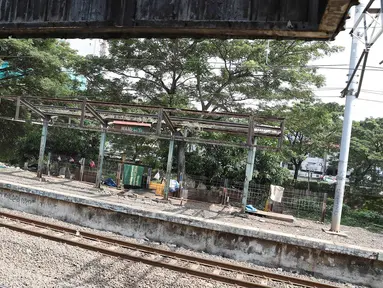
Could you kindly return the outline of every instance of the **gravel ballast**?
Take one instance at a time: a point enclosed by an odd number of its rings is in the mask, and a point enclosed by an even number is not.
[[[0,284],[8,288],[13,287],[30,287],[35,288],[48,287],[170,287],[235,287],[214,281],[207,281],[196,277],[146,265],[103,255],[98,253],[36,237],[27,235],[0,227]],[[296,277],[333,284],[342,287],[359,287],[348,284],[336,284],[328,281],[297,273],[289,273],[280,268],[266,268],[248,263],[244,263],[215,256],[196,252],[181,248],[171,247],[165,244],[148,242],[141,239],[134,239],[117,235],[107,232],[102,232],[74,225],[48,218],[0,208],[0,211],[51,223],[63,225],[80,231],[90,231],[135,243],[139,243],[179,252],[186,254],[218,260],[222,260],[237,264]]]

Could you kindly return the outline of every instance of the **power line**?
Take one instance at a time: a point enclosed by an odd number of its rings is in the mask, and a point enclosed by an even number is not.
[[[330,95],[319,96],[321,95],[314,95],[314,97],[319,98],[335,98],[344,99],[340,96]],[[383,100],[377,100],[362,98],[357,98],[358,100],[370,102],[379,103],[383,103]]]
[[[289,68],[293,69],[300,68],[319,69],[326,70],[343,70],[347,71],[351,70],[346,66],[349,64],[323,64],[321,65],[300,65],[296,66],[276,65],[267,65],[268,67],[273,68],[284,68],[289,69]],[[124,60],[135,62],[163,63],[165,63],[169,61],[162,59],[143,59],[125,58]],[[33,58],[34,56],[25,55],[21,55],[15,56],[0,55],[0,59],[17,58]],[[370,71],[383,72],[383,68],[378,66],[366,66],[365,71]],[[225,62],[213,61],[208,61],[208,64],[219,65],[225,66]],[[199,61],[188,60],[184,62],[191,63],[198,63],[202,61]],[[231,63],[230,66],[237,66],[243,63]],[[221,69],[224,67],[210,67],[210,69]],[[340,67],[344,65],[346,67]],[[130,68],[133,69],[135,68]]]

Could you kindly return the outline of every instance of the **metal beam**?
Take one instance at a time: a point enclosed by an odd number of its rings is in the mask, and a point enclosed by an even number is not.
[[[256,151],[254,147],[249,147],[248,149],[248,153],[246,165],[246,173],[242,197],[242,212],[244,213],[246,210],[247,201],[248,197],[249,184],[252,179],[254,165],[255,157],[255,153]]]
[[[17,120],[19,119],[20,111],[20,103],[21,97],[19,97],[21,96],[17,97],[16,104],[16,108],[15,119]]]
[[[345,97],[348,92],[348,89],[353,81],[353,79],[355,75],[359,69],[359,67],[362,61],[366,55],[367,51],[365,50],[364,50],[361,55],[357,63],[354,68],[352,73],[348,80],[346,87],[341,91],[341,97]]]
[[[87,110],[99,121],[101,125],[107,125],[106,121],[103,118],[91,105],[87,103],[86,106]]]
[[[248,121],[248,125],[247,140],[247,144],[252,146],[253,145],[254,133],[254,120],[252,116],[250,116]]]
[[[368,49],[365,53],[363,64],[361,70],[361,74],[359,79],[358,88],[358,89],[355,94],[356,98],[358,98],[360,93],[363,82],[364,74],[365,74],[365,70],[369,53]]]
[[[188,143],[201,144],[213,145],[220,146],[242,148],[246,148],[247,146],[246,142],[241,143],[237,143],[222,141],[203,139],[188,137],[174,136],[174,141],[184,141]],[[127,135],[137,137],[144,137],[150,139],[157,139],[168,140],[173,137],[170,135],[162,135],[158,136],[154,133],[142,132],[138,132],[124,131],[116,129],[107,128],[107,133],[122,135]],[[103,130],[95,127],[87,127],[83,128],[64,124],[54,123],[56,124],[50,126],[85,131],[90,131],[99,132]],[[16,122],[24,123],[28,122],[37,125],[42,125],[42,122],[32,122],[24,120],[16,120],[10,117],[1,117],[0,115],[0,119]],[[277,151],[279,147],[266,146],[254,145],[259,150],[264,150]],[[259,135],[255,134],[255,136],[262,137],[264,135]]]
[[[42,118],[47,118],[47,115],[46,115],[41,111],[35,107],[34,106],[34,105],[27,101],[22,98],[20,98],[20,103],[25,106],[33,112],[37,114]]]
[[[278,140],[278,150],[280,150],[282,148],[284,137],[285,124],[285,120],[284,119],[281,123],[280,127],[281,131],[281,135]]]
[[[359,17],[359,18],[356,19],[354,23],[353,27],[350,32],[351,35],[353,35],[354,31],[358,28],[359,24],[363,19],[365,14],[369,9],[375,0],[370,0],[361,13]]]
[[[85,116],[86,110],[86,100],[83,100],[81,104],[81,110],[80,123],[80,127],[84,127]]]
[[[41,139],[40,146],[39,157],[38,162],[37,177],[40,178],[42,177],[42,173],[44,164],[44,159],[46,143],[48,132],[48,126],[49,120],[48,118],[44,118],[43,123]]]
[[[174,139],[173,137],[170,141],[169,146],[168,156],[167,165],[166,176],[166,180],[164,194],[165,194],[164,197],[167,201],[168,197],[169,189],[170,186],[171,176],[172,163],[173,157],[174,143]]]
[[[162,126],[163,114],[163,109],[160,109],[158,113],[157,122],[156,133],[158,136],[161,135]]]
[[[106,132],[106,127],[103,127],[103,129],[101,133],[100,140],[99,152],[98,161],[97,171],[95,187],[100,189],[101,183],[103,167],[104,155],[105,150]]]
[[[172,133],[176,132],[176,131],[172,123],[168,114],[167,114],[164,110],[162,114],[163,116],[163,120],[164,118],[165,122],[169,128]]]
[[[158,106],[146,105],[134,104],[118,103],[99,101],[92,101],[88,100],[87,103],[91,105],[98,106],[110,107],[121,108],[129,108],[138,109],[153,110],[157,111],[163,108],[165,112],[173,112],[175,115],[176,113],[187,114],[200,115],[208,117],[215,116],[222,117],[239,118],[249,118],[250,114],[226,112],[215,112],[205,111],[186,109],[170,108],[166,108]],[[79,104],[83,102],[83,100],[72,99],[58,98],[39,97],[23,96],[23,99],[30,99],[44,101],[48,102],[71,103],[69,104],[79,103]],[[284,119],[279,117],[269,116],[263,116],[253,115],[254,119],[257,120],[263,119],[269,121],[280,121]],[[5,96],[0,96],[0,98],[12,98],[19,97],[16,95],[9,95]]]

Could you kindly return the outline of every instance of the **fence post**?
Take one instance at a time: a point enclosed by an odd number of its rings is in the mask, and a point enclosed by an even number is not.
[[[228,201],[227,199],[228,189],[227,191],[228,187],[228,180],[226,177],[224,180],[223,199],[222,204],[225,205],[226,205]]]
[[[47,169],[47,173],[48,177],[50,177],[50,173],[51,159],[51,152],[49,152],[48,155]]]
[[[321,222],[324,222],[326,213],[327,203],[327,193],[324,193],[323,196],[322,210],[321,217]]]
[[[117,172],[116,179],[117,189],[120,189],[121,188],[120,184],[121,186],[121,177],[122,167],[122,163],[118,163]]]
[[[83,178],[85,166],[86,161],[85,158],[83,158],[81,159],[80,176],[80,180],[82,183],[83,179]]]
[[[149,189],[150,183],[151,182],[152,168],[148,168],[147,183],[146,182],[147,187],[145,188]]]

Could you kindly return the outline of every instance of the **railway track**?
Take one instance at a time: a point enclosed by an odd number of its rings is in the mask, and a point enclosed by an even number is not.
[[[219,261],[183,254],[175,252],[128,242],[90,232],[79,231],[64,226],[43,222],[28,218],[6,213],[0,212],[0,227],[5,227],[12,230],[70,245],[136,262],[140,262],[146,264],[196,276],[201,278],[214,280],[243,287],[259,287],[263,288],[280,287],[302,287],[331,288],[338,287],[327,284],[278,274],[270,272]]]

